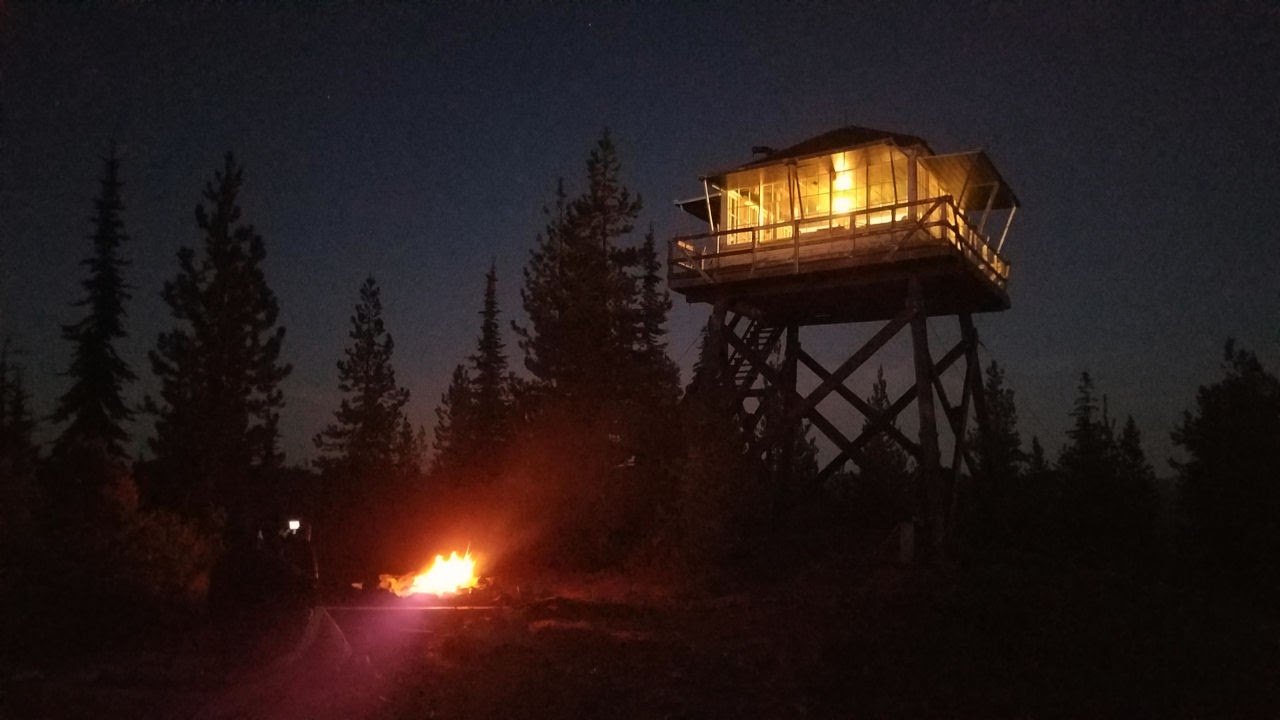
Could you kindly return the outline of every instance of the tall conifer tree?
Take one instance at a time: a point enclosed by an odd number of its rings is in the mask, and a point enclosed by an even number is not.
[[[660,394],[660,404],[667,404],[673,401],[679,390],[679,370],[667,353],[666,326],[672,302],[662,274],[662,266],[656,248],[652,223],[637,251],[638,268],[640,272],[637,306],[637,347],[640,364],[656,392]]]
[[[480,329],[475,351],[469,358],[469,368],[460,365],[456,367],[449,386],[436,410],[438,420],[435,432],[435,455],[432,474],[453,483],[468,479],[491,479],[503,448],[510,438],[513,420],[513,393],[499,322],[500,311],[498,306],[496,264],[492,264],[486,275]]]
[[[1077,396],[1070,414],[1073,426],[1066,432],[1070,442],[1061,451],[1058,462],[1059,469],[1064,473],[1089,486],[1106,482],[1110,469],[1109,429],[1106,420],[1101,417],[1099,401],[1095,393],[1093,380],[1088,372],[1082,372],[1077,390]]]
[[[33,437],[35,422],[30,410],[30,398],[25,388],[21,371],[9,360],[9,341],[7,337],[0,345],[0,555],[8,550],[4,546],[7,541],[18,536],[30,524],[36,497],[34,476],[39,456]]]
[[[1256,354],[1227,341],[1221,379],[1198,389],[1194,408],[1186,413],[1171,439],[1187,453],[1185,461],[1174,464],[1178,472],[1178,502],[1182,525],[1181,550],[1193,577],[1214,593],[1238,593],[1272,605],[1280,598],[1280,569],[1274,559],[1280,551],[1280,486],[1277,482],[1277,470],[1280,466],[1280,378],[1262,364]]]
[[[434,430],[433,448],[434,452],[430,472],[433,480],[457,485],[471,475],[476,459],[474,453],[475,446],[473,430],[476,424],[473,419],[475,403],[473,393],[473,383],[464,365],[460,364],[454,368],[450,383],[436,409],[437,423]]]
[[[1028,458],[1027,474],[1029,477],[1042,479],[1048,475],[1051,471],[1044,449],[1037,436],[1033,436],[1031,442],[1031,448]]]
[[[120,162],[113,144],[105,161],[99,197],[95,200],[94,231],[91,236],[92,252],[82,263],[88,270],[88,276],[80,283],[86,295],[75,304],[88,310],[77,323],[63,326],[62,337],[73,344],[73,359],[66,374],[73,380],[71,386],[59,400],[53,416],[54,422],[67,423],[54,444],[53,459],[61,470],[58,480],[97,487],[106,482],[112,472],[122,470],[128,455],[124,446],[128,435],[123,425],[134,417],[123,397],[123,388],[137,378],[115,349],[115,342],[126,336],[123,325],[125,303],[130,297],[122,270],[128,264],[119,251],[127,238],[120,215],[123,208],[119,172]]]
[[[531,380],[527,394],[521,398],[520,411],[530,434],[545,434],[533,441],[548,452],[546,467],[575,467],[574,502],[582,503],[560,535],[568,546],[580,546],[593,563],[616,561],[657,516],[663,497],[671,495],[671,474],[662,462],[671,445],[666,436],[676,431],[663,409],[674,409],[679,384],[662,339],[666,305],[652,240],[647,248],[632,238],[642,202],[622,184],[619,155],[606,129],[586,161],[586,188],[571,200],[559,183],[553,205],[547,209],[547,224],[525,267],[522,300],[528,324],[513,324]]]
[[[504,346],[500,333],[497,288],[496,264],[492,263],[486,276],[483,305],[481,312],[482,320],[476,351],[470,358],[473,408],[472,413],[478,435],[495,447],[501,445],[507,437],[511,399],[508,384],[508,369]]]
[[[1154,479],[1140,446],[1140,437],[1136,425],[1130,417],[1122,433],[1123,442],[1117,441],[1105,396],[1099,401],[1095,395],[1092,379],[1087,372],[1082,374],[1077,397],[1071,415],[1074,424],[1068,431],[1069,442],[1060,453],[1057,468],[1062,485],[1061,517],[1066,521],[1066,540],[1069,552],[1084,560],[1107,565],[1141,565],[1149,551],[1155,511]]]
[[[10,361],[9,341],[7,337],[0,345],[0,474],[10,481],[27,480],[34,471],[39,452],[33,440],[36,424],[30,409],[30,396],[26,390],[21,369]]]
[[[337,365],[340,391],[344,394],[332,422],[312,440],[321,454],[318,460],[325,492],[322,508],[325,531],[325,559],[336,573],[357,577],[373,568],[386,567],[393,554],[383,541],[385,530],[403,517],[402,509],[411,496],[409,484],[417,476],[416,439],[404,410],[411,393],[398,385],[392,363],[394,341],[384,324],[380,290],[373,276],[366,279],[359,290],[359,299],[350,320],[349,343]]]
[[[865,444],[863,451],[865,465],[861,468],[863,487],[871,493],[872,500],[888,510],[892,519],[899,519],[909,513],[913,502],[909,494],[909,484],[911,472],[910,460],[906,453],[887,431],[881,430]],[[869,407],[881,413],[887,412],[891,405],[882,366],[880,367],[867,400]],[[869,419],[864,422],[864,431],[870,428],[872,423]],[[890,423],[895,428],[897,423]]]
[[[642,203],[620,183],[620,160],[607,130],[590,154],[587,163],[588,186],[582,195],[569,202],[560,183],[553,207],[548,210],[548,224],[526,267],[522,298],[529,326],[514,325],[528,370],[554,396],[566,399],[617,397],[635,338],[635,279],[627,272],[635,263],[635,250],[619,245],[631,232]]]
[[[366,483],[394,471],[405,418],[404,408],[409,399],[409,390],[397,385],[394,369],[391,363],[394,341],[383,320],[380,290],[374,278],[368,277],[360,288],[359,301],[351,318],[350,343],[344,351],[345,359],[338,361],[339,389],[344,395],[333,422],[314,438],[314,444],[322,454],[318,462],[323,470],[345,476],[352,482]]]
[[[242,222],[238,198],[244,178],[231,153],[226,154],[223,167],[207,185],[194,215],[204,238],[200,254],[187,246],[178,251],[179,275],[165,284],[162,295],[178,324],[160,337],[148,358],[161,385],[159,398],[148,398],[147,406],[156,416],[156,437],[149,443],[154,454],[155,492],[159,500],[199,515],[222,506],[242,517],[261,499],[265,472],[277,466],[282,458],[277,448],[279,412],[284,403],[279,385],[292,369],[279,358],[286,329],[277,325],[279,306],[261,268],[266,256],[264,241],[252,226]]]
[[[993,359],[986,369],[983,389],[988,413],[988,431],[992,436],[984,442],[977,428],[969,433],[968,447],[977,449],[979,468],[996,488],[1003,489],[1022,474],[1028,458],[1021,448],[1021,440],[1017,425],[1017,413],[1013,390],[1005,385],[1005,370]]]

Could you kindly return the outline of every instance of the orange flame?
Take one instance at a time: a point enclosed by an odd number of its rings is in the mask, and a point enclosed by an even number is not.
[[[430,568],[418,573],[401,576],[381,575],[379,586],[403,597],[416,594],[431,594],[440,595],[453,594],[476,586],[478,579],[475,573],[475,561],[468,550],[461,556],[454,550],[447,559],[442,555],[437,554]]]

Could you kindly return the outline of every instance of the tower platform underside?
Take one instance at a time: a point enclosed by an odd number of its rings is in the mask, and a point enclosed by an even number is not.
[[[691,302],[719,303],[727,310],[772,325],[810,325],[887,320],[897,315],[907,303],[910,278],[920,279],[925,313],[930,316],[1002,311],[1009,308],[1010,300],[1000,281],[950,245],[939,243],[926,244],[820,258],[807,258],[799,264],[792,262],[772,264],[758,261],[745,263],[708,263],[705,259],[697,269],[673,263],[670,287]]]

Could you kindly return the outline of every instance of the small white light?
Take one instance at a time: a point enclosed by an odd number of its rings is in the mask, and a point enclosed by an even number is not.
[[[288,521],[288,526],[289,530],[295,532],[299,530],[301,526],[300,520],[292,519]]]

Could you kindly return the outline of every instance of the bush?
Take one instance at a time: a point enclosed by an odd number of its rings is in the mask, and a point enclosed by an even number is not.
[[[165,510],[136,511],[126,517],[114,539],[113,549],[115,556],[114,573],[127,593],[150,602],[172,607],[193,607],[204,603],[209,589],[210,573],[222,550],[216,523],[201,524]]]

